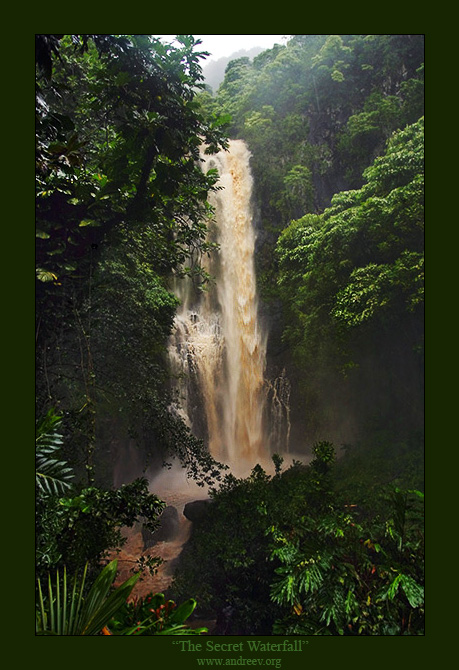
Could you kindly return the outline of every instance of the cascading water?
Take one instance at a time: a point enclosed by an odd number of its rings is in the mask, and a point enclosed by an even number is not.
[[[252,181],[249,165],[250,154],[243,141],[230,141],[229,149],[212,156],[203,155],[203,169],[218,168],[220,189],[210,199],[215,209],[215,220],[209,228],[209,241],[218,243],[218,251],[212,253],[205,268],[214,280],[202,291],[190,279],[180,280],[174,288],[182,303],[176,314],[174,331],[170,339],[169,354],[178,397],[174,407],[196,436],[204,439],[213,457],[229,465],[233,473],[245,477],[257,462],[272,471],[271,450],[287,454],[290,428],[289,407],[290,385],[284,371],[271,382],[264,379],[266,356],[266,336],[259,321],[254,260],[255,234],[253,226],[251,205]],[[132,532],[121,556],[120,580],[128,575],[134,559],[152,553],[166,561],[153,577],[148,577],[135,589],[138,596],[169,588],[174,575],[174,559],[179,556],[190,532],[190,522],[182,513],[187,502],[206,497],[206,492],[187,477],[181,468],[154,473],[150,482],[151,490],[179,512],[180,525],[177,534],[146,549],[139,531]]]
[[[214,457],[236,467],[243,464],[252,465],[269,454],[269,445],[264,430],[264,413],[266,397],[264,382],[266,338],[259,324],[254,261],[255,232],[253,227],[251,206],[252,180],[249,164],[250,154],[244,142],[238,140],[230,142],[229,150],[210,156],[203,156],[203,169],[217,168],[220,176],[218,184],[222,189],[213,193],[210,200],[215,209],[215,223],[209,231],[212,240],[218,243],[219,251],[213,254],[206,269],[215,281],[206,291],[193,292],[192,282],[178,290],[181,306],[176,317],[175,331],[170,344],[170,355],[176,377],[183,379],[180,388],[180,410],[194,430],[199,422],[199,414],[205,414],[205,428],[195,432],[205,432],[210,452]],[[202,405],[195,410],[200,396]]]
[[[215,219],[209,228],[209,241],[218,243],[218,250],[211,254],[204,269],[215,279],[202,291],[189,279],[180,280],[174,288],[181,301],[169,345],[172,377],[176,380],[177,400],[174,407],[197,437],[204,439],[213,457],[229,465],[235,476],[246,476],[258,462],[267,470],[272,469],[271,451],[287,453],[290,426],[289,411],[290,385],[284,372],[272,381],[265,380],[266,336],[259,321],[254,260],[255,234],[253,226],[251,205],[252,181],[249,165],[250,154],[243,141],[230,141],[229,149],[212,156],[203,155],[203,169],[218,168],[220,189],[211,195],[211,203],[215,209]],[[154,473],[150,482],[151,490],[179,512],[180,526],[176,536],[156,543],[151,549],[154,555],[161,556],[166,562],[154,577],[146,579],[137,595],[168,588],[173,578],[174,560],[180,553],[190,531],[190,521],[181,514],[186,503],[206,496],[206,492],[187,477],[181,468]],[[123,570],[129,571],[135,556],[150,554],[150,549],[143,548],[141,534],[135,531],[125,547],[125,556],[121,558]]]

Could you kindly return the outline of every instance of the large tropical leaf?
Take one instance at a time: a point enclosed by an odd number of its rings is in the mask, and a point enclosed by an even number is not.
[[[81,635],[96,635],[108,622],[123,604],[127,599],[139,577],[141,573],[138,573],[129,578],[107,597],[110,588],[116,575],[117,565],[116,560],[108,564],[100,574],[93,585],[86,599],[82,612],[80,623]]]

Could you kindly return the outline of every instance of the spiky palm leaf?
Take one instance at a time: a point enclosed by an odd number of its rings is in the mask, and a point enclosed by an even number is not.
[[[51,410],[43,420],[37,425],[36,446],[36,482],[37,490],[40,494],[47,495],[62,495],[70,489],[73,476],[73,472],[66,462],[58,458],[63,442],[62,436],[58,430],[61,421],[60,417],[56,416]]]
[[[57,570],[55,584],[52,583],[50,575],[48,579],[48,591],[46,603],[41,584],[38,579],[38,588],[39,610],[37,617],[36,631],[38,635],[96,635],[100,634],[109,621],[127,599],[141,573],[133,575],[110,594],[109,592],[116,575],[117,563],[116,559],[108,564],[100,573],[86,596],[84,596],[84,590],[88,565],[86,565],[81,580],[75,575],[71,586],[68,582],[65,567],[62,580]]]

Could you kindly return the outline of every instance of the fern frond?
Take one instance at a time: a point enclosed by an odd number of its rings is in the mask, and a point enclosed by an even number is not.
[[[48,413],[44,420],[37,426],[36,447],[36,483],[37,491],[43,495],[64,495],[71,487],[71,481],[73,478],[73,472],[66,462],[58,458],[63,442],[62,436],[57,429],[60,423],[60,418],[52,413]]]
[[[322,572],[318,564],[312,561],[310,564],[304,567],[299,574],[298,579],[298,589],[300,593],[307,594],[318,590],[323,581],[323,577]]]

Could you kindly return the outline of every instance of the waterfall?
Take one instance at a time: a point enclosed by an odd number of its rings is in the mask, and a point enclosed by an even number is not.
[[[214,280],[205,286],[198,285],[189,277],[175,281],[173,289],[181,303],[176,313],[174,329],[169,341],[169,360],[177,397],[172,408],[187,424],[195,435],[205,441],[214,458],[229,465],[235,476],[245,476],[259,462],[267,472],[274,469],[270,452],[289,453],[290,413],[289,406],[290,384],[284,371],[272,381],[265,379],[266,351],[266,335],[259,321],[254,260],[255,234],[251,207],[252,179],[249,166],[250,154],[243,141],[230,141],[229,151],[210,156],[203,155],[203,169],[218,168],[220,189],[208,198],[216,211],[208,232],[209,241],[218,243],[218,249],[201,263]],[[206,492],[178,468],[154,473],[150,482],[150,490],[180,512],[186,503],[206,497]],[[139,596],[168,588],[173,578],[173,561],[180,553],[189,533],[189,522],[181,515],[181,524],[177,535],[155,545],[155,553],[166,560],[153,577],[147,577],[135,590]],[[142,548],[142,534],[133,532],[129,537],[120,559],[124,570],[129,570],[135,557],[149,554],[149,549]]]
[[[268,399],[271,417],[270,422],[270,441],[274,445],[278,453],[282,452],[289,453],[289,446],[291,426],[290,417],[290,401],[291,385],[284,368],[281,374],[271,382],[268,382]]]
[[[219,249],[210,256],[206,269],[215,281],[203,291],[195,291],[190,280],[176,291],[181,300],[169,349],[173,372],[181,381],[179,388],[179,411],[196,433],[206,437],[210,453],[216,458],[234,465],[243,461],[253,463],[267,454],[269,447],[263,428],[265,398],[264,377],[266,346],[266,338],[259,324],[254,259],[255,233],[253,226],[251,205],[252,179],[249,165],[250,153],[242,140],[230,141],[229,150],[210,156],[203,155],[203,170],[218,168],[220,190],[211,194],[210,201],[215,209],[215,219],[209,230],[210,239],[218,243]]]

